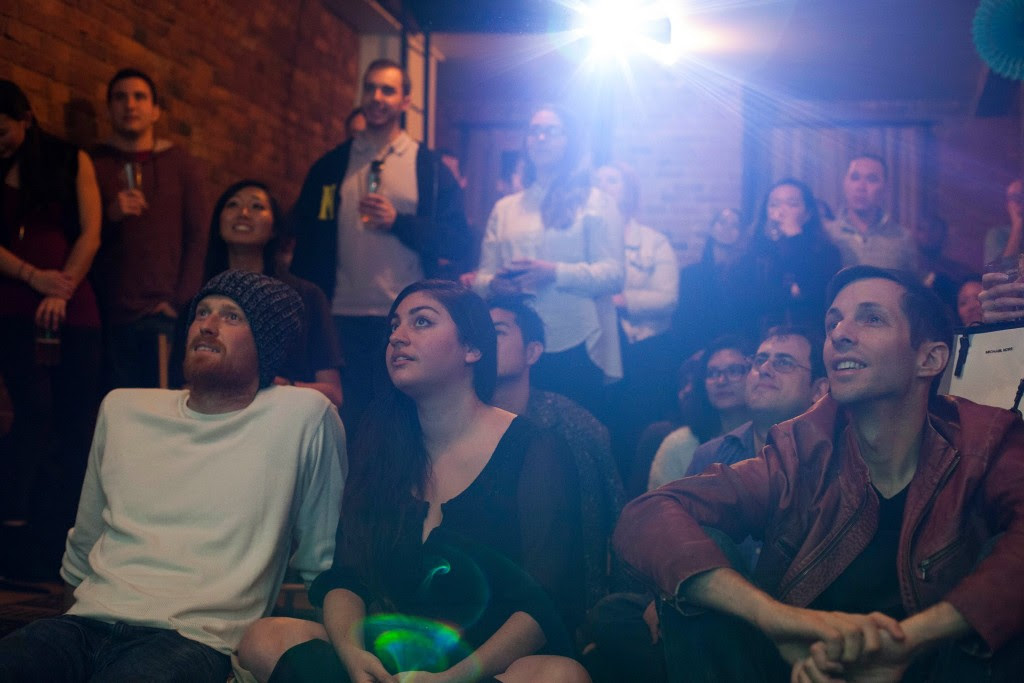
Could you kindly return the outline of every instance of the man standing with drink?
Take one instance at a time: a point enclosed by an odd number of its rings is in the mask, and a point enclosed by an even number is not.
[[[167,358],[176,318],[200,287],[207,240],[207,214],[195,161],[184,149],[154,135],[161,112],[153,79],[141,71],[129,68],[118,71],[107,85],[107,101],[113,129],[112,138],[93,152],[104,210],[102,244],[95,266],[105,329],[105,367],[108,387],[154,387],[160,384],[160,357]]]
[[[341,415],[351,435],[372,395],[374,372],[384,369],[376,353],[381,349],[387,334],[386,314],[394,298],[406,285],[437,273],[441,264],[462,259],[470,244],[460,187],[439,156],[410,137],[402,128],[402,116],[409,105],[411,85],[408,73],[396,62],[382,58],[371,63],[364,74],[361,107],[367,128],[319,159],[309,171],[294,209],[297,242],[292,267],[294,274],[317,283],[328,297],[347,364],[341,371],[345,399]]]

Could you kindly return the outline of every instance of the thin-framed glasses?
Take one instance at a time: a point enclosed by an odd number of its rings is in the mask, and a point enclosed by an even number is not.
[[[532,138],[536,139],[542,137],[551,138],[564,136],[566,134],[565,129],[562,125],[531,125],[527,130],[527,135]]]
[[[707,367],[705,374],[706,380],[714,382],[724,378],[730,381],[736,381],[744,378],[750,369],[750,365],[746,363],[735,363],[720,368],[714,367]]]
[[[797,369],[810,370],[809,366],[800,365],[792,357],[785,355],[778,355],[772,356],[765,353],[758,353],[752,359],[753,366],[756,370],[762,368],[766,362],[770,364],[773,370],[781,374],[788,374],[796,371]]]

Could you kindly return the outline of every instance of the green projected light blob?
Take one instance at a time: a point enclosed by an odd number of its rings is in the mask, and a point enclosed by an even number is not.
[[[441,672],[470,655],[472,650],[462,642],[459,632],[447,625],[436,621],[400,614],[377,614],[365,618],[365,631],[371,643],[371,650],[388,670],[393,672],[418,671]]]

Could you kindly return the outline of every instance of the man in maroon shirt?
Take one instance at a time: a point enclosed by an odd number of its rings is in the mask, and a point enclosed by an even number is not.
[[[94,266],[106,331],[105,348],[106,373],[109,387],[150,387],[159,385],[159,339],[171,340],[177,316],[200,287],[207,240],[208,220],[196,163],[183,149],[155,136],[155,126],[161,114],[155,86],[149,75],[135,69],[122,69],[108,82],[107,99],[113,130],[112,137],[93,152],[104,210],[102,245]]]

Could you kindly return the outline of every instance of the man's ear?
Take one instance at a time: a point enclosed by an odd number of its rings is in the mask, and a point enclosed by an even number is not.
[[[946,343],[937,341],[925,341],[918,347],[918,376],[922,377],[931,378],[943,373],[949,358],[949,348]]]
[[[532,341],[527,344],[525,350],[526,361],[528,366],[533,366],[540,358],[544,351],[544,346],[540,342]]]
[[[812,382],[812,403],[816,402],[828,394],[830,387],[828,377],[822,377]]]
[[[474,347],[466,347],[465,363],[471,364],[479,361],[482,356],[482,352],[478,349]]]

